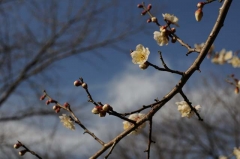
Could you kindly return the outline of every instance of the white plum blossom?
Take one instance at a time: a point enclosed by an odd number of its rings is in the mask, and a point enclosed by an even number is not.
[[[235,154],[236,159],[240,159],[240,148],[236,148],[236,146],[233,151],[234,156]]]
[[[225,63],[233,57],[232,53],[233,55],[232,51],[228,51],[228,52],[224,49],[222,49],[219,53],[214,56],[212,60],[212,63],[219,64],[221,65]]]
[[[143,45],[139,44],[136,46],[136,50],[131,53],[132,61],[134,64],[140,64],[138,65],[144,64],[147,60],[150,53],[149,49],[144,47]]]
[[[202,44],[194,44],[194,46],[197,50],[201,50],[203,48],[204,44],[205,43],[200,43]],[[209,54],[213,53],[214,49],[214,45],[212,45],[209,50],[208,52]]]
[[[169,40],[167,31],[165,27],[161,27],[160,29],[160,33],[159,31],[156,31],[152,34],[154,34],[154,39],[156,40],[157,44],[161,46],[166,45],[168,45],[168,42]]]
[[[74,123],[70,117],[65,114],[61,114],[63,115],[58,117],[62,120],[61,121],[65,127],[71,130],[75,130],[75,128]]]
[[[236,56],[233,56],[232,59],[229,60],[228,63],[233,64],[231,65],[235,68],[240,67],[240,58]]]
[[[227,159],[227,157],[226,156],[222,156],[222,155],[217,158],[219,159]]]
[[[137,122],[145,116],[145,114],[139,113],[135,114],[132,114],[127,118]],[[133,134],[135,135],[139,134],[140,130],[143,129],[146,125],[146,123],[144,123],[141,125],[136,129],[129,134]],[[127,121],[124,121],[123,124],[123,129],[125,130],[131,127],[133,124]]]
[[[172,24],[173,24],[179,27],[178,22],[178,18],[176,16],[166,13],[164,14],[162,14],[162,15],[164,19],[165,20],[166,20]]]
[[[193,117],[191,116],[195,113],[192,111],[191,112],[191,107],[188,105],[186,101],[182,101],[180,102],[176,102],[176,105],[178,105],[178,111],[181,113],[182,117],[187,117],[188,118]],[[200,110],[201,106],[199,105],[193,107],[198,111]]]

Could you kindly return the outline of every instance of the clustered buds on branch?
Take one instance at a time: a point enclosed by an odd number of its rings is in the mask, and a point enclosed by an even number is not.
[[[21,156],[23,156],[27,153],[25,152],[28,152],[40,159],[42,159],[40,156],[33,151],[32,151],[19,141],[17,143],[12,146],[16,149],[23,147],[21,148],[25,148],[22,150],[18,152],[20,153],[17,153]]]

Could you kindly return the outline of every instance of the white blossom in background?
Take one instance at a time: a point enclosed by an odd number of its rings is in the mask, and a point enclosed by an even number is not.
[[[219,156],[219,158],[217,159],[227,159],[227,157],[225,156]]]
[[[157,44],[161,46],[166,45],[168,45],[168,42],[169,40],[167,31],[165,27],[161,27],[160,29],[160,33],[159,31],[156,31],[152,34],[154,34],[154,39],[156,40]]]
[[[228,52],[224,49],[222,49],[219,53],[214,56],[212,60],[212,63],[219,64],[221,65],[225,63],[231,59],[232,59],[233,55],[232,51],[228,51]]]
[[[61,121],[65,127],[71,130],[75,130],[75,128],[74,123],[70,117],[65,114],[61,114],[63,115],[58,117],[62,120]]]
[[[233,64],[231,65],[235,68],[240,67],[240,58],[236,56],[233,56],[232,59],[229,60],[228,63]]]
[[[172,24],[173,24],[179,27],[178,22],[178,18],[176,16],[166,13],[164,14],[162,14],[162,15],[164,19],[165,20],[166,20]]]
[[[136,46],[136,50],[131,53],[132,61],[134,64],[140,64],[138,65],[144,64],[147,60],[150,53],[149,49],[144,47],[143,45],[139,44]]]
[[[127,118],[137,122],[145,116],[145,114],[139,113],[135,114],[132,114]],[[143,129],[146,125],[146,123],[144,123],[141,125],[136,129],[129,134],[133,134],[135,135],[139,134],[140,130]],[[133,124],[127,121],[124,121],[123,124],[123,129],[125,130],[131,127]]]
[[[204,44],[205,43],[200,43],[202,44],[194,44],[194,46],[197,50],[201,50],[203,48]],[[209,50],[208,52],[209,54],[214,52],[214,45],[212,45]]]
[[[188,105],[186,101],[182,101],[180,102],[176,102],[176,105],[178,105],[178,110],[181,114],[182,117],[187,117],[188,118],[192,117],[192,116],[194,113],[194,111],[191,111],[191,107]],[[201,106],[199,105],[193,107],[198,111],[200,110]]]
[[[238,148],[235,147],[233,151],[234,156],[235,154],[236,159],[240,159],[240,147]]]

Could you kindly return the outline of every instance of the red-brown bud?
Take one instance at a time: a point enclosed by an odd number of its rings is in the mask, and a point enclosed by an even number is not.
[[[29,152],[27,150],[23,150],[19,152],[19,155],[22,156],[27,152]]]
[[[171,33],[175,33],[176,31],[176,29],[175,28],[171,28]]]
[[[65,104],[64,102],[64,107],[68,109],[69,107],[70,109],[70,104],[66,102]]]
[[[152,20],[150,19],[148,19],[147,22],[148,23],[152,22]]]
[[[147,12],[147,10],[143,10],[145,11],[142,11],[141,15],[145,15]]]
[[[41,96],[40,99],[40,100],[44,100],[46,96],[46,94],[45,94]]]
[[[138,4],[137,7],[139,8],[143,8],[143,5],[142,4]]]
[[[147,6],[147,10],[150,11],[152,7],[152,5],[150,4]]]
[[[82,84],[82,82],[78,80],[77,80],[75,81],[74,82],[74,86],[81,86]]]
[[[20,143],[16,143],[16,145],[15,143],[13,147],[16,149],[17,149],[23,145]]]
[[[234,90],[235,94],[237,94],[239,93],[239,88],[237,87],[235,87],[235,92]]]

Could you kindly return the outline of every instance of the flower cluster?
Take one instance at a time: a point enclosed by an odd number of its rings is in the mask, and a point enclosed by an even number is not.
[[[99,114],[99,117],[105,117],[107,112],[113,110],[113,108],[108,104],[106,104],[102,106],[96,106],[92,109],[92,113],[95,114]]]
[[[152,34],[154,34],[154,39],[156,40],[157,44],[161,46],[166,45],[168,45],[169,38],[168,37],[168,32],[165,26],[161,26],[163,27],[160,27],[160,32],[158,31],[156,31]]]
[[[191,108],[186,101],[182,101],[180,102],[176,102],[176,105],[178,105],[178,109],[179,111],[182,115],[182,117],[187,117],[188,118],[193,117],[191,116],[195,113],[191,110]],[[198,111],[200,110],[201,106],[199,105],[193,107]]]
[[[233,55],[232,51],[227,51],[224,49],[222,49],[217,55],[216,53],[212,59],[212,63],[219,64],[221,65],[227,63],[225,62],[231,61],[231,60],[233,56]]]
[[[75,130],[75,126],[73,121],[70,117],[65,114],[61,114],[63,115],[58,117],[60,118],[63,125],[67,128],[71,130]]]
[[[145,116],[145,114],[137,113],[139,114],[134,114],[130,115],[128,119],[130,119],[137,122]],[[144,123],[138,127],[138,128],[134,130],[129,134],[135,134],[135,135],[139,134],[140,130],[144,128],[146,125],[146,123]],[[127,121],[124,121],[123,124],[123,129],[125,130],[131,127],[133,124]]]

